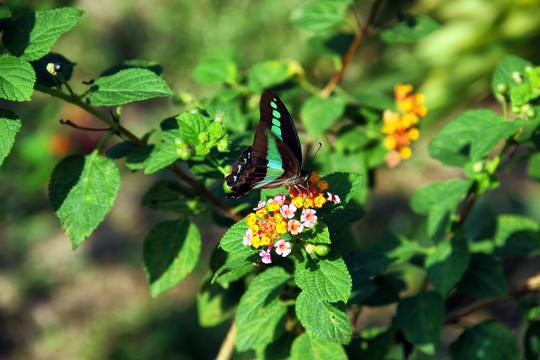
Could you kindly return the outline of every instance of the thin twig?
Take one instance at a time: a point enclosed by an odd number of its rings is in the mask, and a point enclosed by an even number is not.
[[[233,354],[234,350],[234,346],[237,328],[234,319],[228,332],[221,346],[218,354],[215,360],[226,360],[230,359]]]
[[[321,97],[328,98],[333,92],[335,88],[340,81],[349,63],[352,59],[357,51],[364,38],[365,38],[380,4],[383,1],[379,0],[375,0],[372,6],[369,14],[359,34],[356,35],[350,47],[347,52],[342,61],[342,66],[325,87],[320,93]]]
[[[138,146],[145,146],[146,143],[128,130],[106,115],[100,112],[95,108],[85,103],[77,97],[74,97],[55,89],[38,84],[36,84],[35,89],[41,92],[46,93],[59,98],[67,102],[75,105],[79,107],[103,121],[118,133],[126,137],[130,141]],[[243,219],[240,215],[235,213],[231,207],[206,189],[206,188],[176,166],[173,164],[166,167],[185,182],[201,195],[208,199],[212,204],[222,211],[229,217],[236,221]]]

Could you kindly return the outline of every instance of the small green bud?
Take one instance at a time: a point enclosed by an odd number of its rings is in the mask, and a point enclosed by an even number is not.
[[[525,112],[525,114],[529,119],[532,118],[536,117],[537,114],[535,109],[531,107]]]
[[[223,191],[224,189],[225,193],[229,193],[231,191],[231,187],[228,186],[226,181],[224,181],[223,184]]]
[[[185,141],[181,138],[180,139],[179,137],[174,139],[174,143],[175,147],[180,148],[186,147],[187,145]]]
[[[219,152],[229,152],[229,142],[226,136],[217,143],[217,148]]]
[[[309,254],[311,254],[315,253],[316,249],[316,246],[312,243],[306,243],[304,246],[305,251]]]
[[[202,132],[198,134],[198,138],[201,143],[204,143],[208,141],[209,139],[209,133],[207,132]]]
[[[501,82],[496,85],[496,92],[500,94],[506,94],[508,91],[509,87],[507,83],[505,82]]]
[[[229,174],[232,172],[232,167],[231,165],[227,165],[223,167],[224,172],[228,175]]]
[[[315,248],[316,255],[323,256],[329,255],[328,254],[330,250],[330,246],[326,244],[317,244]]]
[[[512,113],[517,115],[521,113],[521,107],[519,106],[515,106],[515,105],[511,107],[511,111]]]
[[[524,72],[529,75],[533,73],[533,69],[534,70],[532,66],[528,65],[527,64],[524,68]]]
[[[191,159],[192,155],[192,151],[187,147],[182,147],[184,148],[179,148],[178,147],[177,152],[181,160],[187,161]]]

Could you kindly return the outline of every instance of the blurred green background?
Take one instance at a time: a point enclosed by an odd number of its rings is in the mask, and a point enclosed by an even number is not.
[[[69,152],[89,153],[102,134],[77,131],[59,124],[58,119],[68,119],[82,126],[103,127],[100,123],[75,107],[36,93],[28,104],[0,104],[14,110],[24,122],[13,149],[0,171],[0,245],[0,359],[210,359],[215,356],[228,328],[228,323],[208,330],[198,327],[195,300],[206,270],[207,257],[225,230],[203,226],[203,256],[195,272],[174,289],[151,301],[142,267],[141,247],[143,238],[154,224],[172,215],[140,208],[140,198],[155,179],[169,175],[159,173],[153,178],[129,171],[120,164],[123,175],[122,186],[114,207],[100,228],[74,253],[47,200],[47,181],[55,163]],[[497,63],[507,54],[515,54],[540,64],[540,2],[532,0],[511,1],[495,0],[423,0],[398,3],[413,14],[431,16],[441,24],[441,29],[417,44],[387,46],[374,35],[366,39],[344,77],[342,87],[353,93],[376,89],[391,94],[396,83],[410,83],[425,96],[429,114],[421,128],[421,139],[413,146],[413,157],[395,169],[378,169],[374,187],[366,205],[367,217],[354,227],[361,247],[373,242],[382,233],[389,231],[424,238],[423,219],[410,213],[408,200],[414,191],[427,182],[459,176],[459,171],[443,167],[427,156],[427,145],[437,129],[465,108],[483,106],[500,112],[489,91],[491,75]],[[16,15],[31,10],[73,6],[87,11],[78,25],[62,37],[52,50],[77,63],[72,81],[74,87],[82,91],[81,81],[95,78],[108,67],[128,59],[155,61],[163,66],[165,79],[175,92],[188,91],[198,98],[213,95],[218,86],[202,86],[192,81],[191,72],[199,60],[227,55],[245,69],[259,62],[275,59],[290,59],[300,62],[314,85],[324,86],[333,73],[334,60],[317,54],[309,44],[311,34],[296,27],[288,20],[291,12],[307,1],[296,0],[162,1],[157,0],[7,1],[8,5]],[[482,201],[473,219],[481,219],[482,211],[498,214],[504,212],[525,213],[540,220],[540,187],[526,179],[522,168],[502,176],[503,186]],[[140,136],[167,117],[185,110],[167,99],[126,105],[122,115],[125,126]],[[362,19],[372,2],[362,1],[355,5]]]

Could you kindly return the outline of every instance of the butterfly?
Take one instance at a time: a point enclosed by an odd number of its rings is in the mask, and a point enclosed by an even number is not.
[[[224,178],[231,191],[225,197],[232,198],[239,198],[256,189],[275,188],[286,185],[292,186],[305,182],[310,176],[309,172],[301,169],[302,157],[302,150],[293,120],[285,106],[278,96],[269,90],[264,90],[261,96],[260,105],[260,120],[256,128],[253,144],[243,151],[237,161],[232,167],[232,172]]]

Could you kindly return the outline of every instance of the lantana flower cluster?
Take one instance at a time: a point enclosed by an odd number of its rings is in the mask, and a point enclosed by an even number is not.
[[[426,116],[427,112],[427,108],[421,104],[424,102],[424,95],[419,93],[415,94],[412,93],[413,89],[412,85],[403,85],[399,84],[394,87],[396,105],[398,109],[398,113],[387,109],[383,113],[383,119],[384,123],[382,129],[383,133],[387,135],[383,142],[389,152],[386,156],[386,162],[389,167],[395,167],[403,160],[410,158],[412,152],[409,145],[413,141],[417,140],[419,136],[419,130],[415,126],[422,117]]]
[[[283,194],[278,194],[266,201],[260,201],[254,212],[249,214],[245,219],[249,227],[243,239],[243,245],[262,249],[258,252],[264,264],[272,263],[271,254],[272,248],[278,256],[286,257],[291,253],[292,243],[282,239],[282,235],[288,233],[292,235],[297,235],[316,225],[318,218],[316,214],[316,209],[320,208],[329,201],[336,203],[340,202],[339,196],[328,192],[328,182],[320,179],[317,173],[313,172],[306,186],[300,185],[289,188],[289,199]]]

